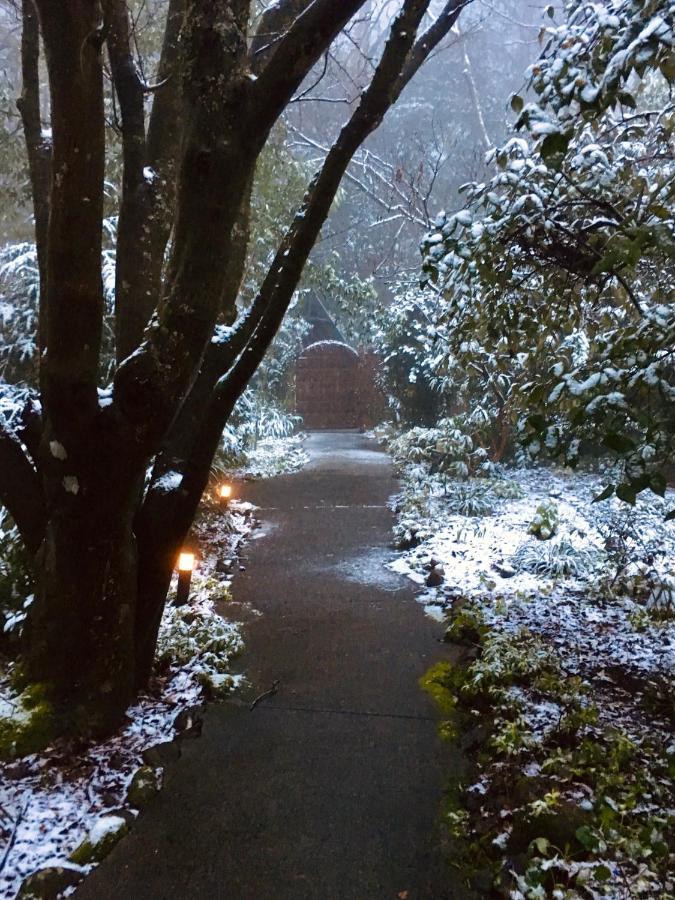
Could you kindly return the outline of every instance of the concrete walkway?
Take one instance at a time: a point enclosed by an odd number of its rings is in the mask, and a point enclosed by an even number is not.
[[[262,701],[253,712],[240,700],[209,707],[201,739],[183,742],[183,756],[169,771],[165,789],[142,815],[133,830],[76,894],[80,900],[187,900],[193,898],[240,900],[346,900],[465,897],[463,889],[450,890],[451,876],[436,847],[436,826],[449,752],[437,741],[434,708],[416,684],[420,675],[444,654],[440,625],[429,620],[414,599],[410,584],[384,569],[390,550],[392,516],[386,505],[396,486],[387,457],[371,442],[356,433],[316,433],[308,439],[312,462],[299,474],[243,485],[243,496],[260,506],[265,530],[249,547],[248,569],[234,580],[237,602],[250,603],[264,614],[248,624],[245,665],[256,695],[280,679],[279,693]]]

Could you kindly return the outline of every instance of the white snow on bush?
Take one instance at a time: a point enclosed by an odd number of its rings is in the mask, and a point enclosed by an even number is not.
[[[394,501],[400,513],[399,528],[412,529],[422,541],[391,564],[393,569],[422,585],[432,559],[445,569],[444,585],[424,590],[418,598],[427,605],[448,609],[460,599],[479,600],[489,623],[514,632],[524,627],[547,637],[565,656],[567,671],[583,673],[617,665],[641,678],[652,675],[672,679],[675,674],[675,618],[667,617],[671,583],[675,583],[675,524],[664,522],[665,511],[675,505],[672,490],[664,501],[649,494],[639,497],[634,511],[616,499],[593,504],[602,487],[598,477],[561,470],[514,470],[506,473],[525,493],[520,499],[492,498],[493,515],[473,517],[448,513],[453,486],[421,472],[419,466],[406,469],[404,493]],[[518,553],[524,548],[545,558],[567,553],[580,559],[580,571],[570,576],[545,576],[518,567]],[[547,542],[527,533],[539,505],[550,498],[556,504],[560,520],[558,533]],[[476,478],[470,483],[490,497],[497,480]],[[618,555],[606,549],[619,539],[625,544]],[[661,609],[665,618],[651,616],[650,606]],[[623,556],[623,565],[617,564],[616,555]]]

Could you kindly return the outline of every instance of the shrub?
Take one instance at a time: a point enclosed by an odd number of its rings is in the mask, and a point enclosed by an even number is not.
[[[513,556],[512,563],[517,570],[529,572],[533,574],[552,577],[582,577],[595,569],[603,562],[605,557],[600,551],[577,547],[565,537],[557,541],[535,542],[528,542],[522,545]]]
[[[476,445],[472,436],[472,424],[467,416],[460,415],[441,419],[434,428],[413,427],[392,441],[389,448],[398,466],[415,463],[426,463],[430,472],[452,477],[465,478],[474,473],[485,459],[485,451]]]
[[[499,499],[521,499],[526,495],[523,489],[516,480],[502,478],[498,478],[490,481],[490,489],[493,496]]]
[[[552,500],[546,500],[538,506],[534,517],[528,529],[528,533],[532,534],[540,540],[548,540],[557,532],[559,524],[559,518],[557,506]]]
[[[489,490],[485,483],[475,482],[459,483],[453,484],[446,497],[447,505],[450,512],[470,517],[480,517],[490,515],[494,510],[490,499]]]

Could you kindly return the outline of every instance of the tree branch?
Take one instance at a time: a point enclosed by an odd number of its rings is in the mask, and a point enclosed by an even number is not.
[[[189,0],[184,24],[183,87],[184,136],[178,188],[175,233],[166,286],[155,317],[147,329],[142,346],[119,366],[114,383],[114,411],[123,415],[133,429],[135,442],[153,452],[172,420],[183,397],[191,385],[214,328],[230,274],[227,267],[213,262],[232,259],[235,229],[260,147],[267,133],[256,132],[251,136],[242,124],[249,115],[250,104],[246,38],[249,2],[212,3],[208,0]]]
[[[410,52],[407,62],[400,75],[397,87],[400,93],[427,59],[432,52],[448,34],[459,17],[462,10],[472,2],[472,0],[447,0],[446,4],[435,20],[417,41]]]
[[[101,266],[104,162],[104,122],[100,8],[97,0],[71,0],[56,11],[49,0],[36,0],[46,53],[50,85],[53,150],[50,210],[48,230],[46,291],[41,300],[47,311],[46,357],[40,362],[45,413],[64,443],[85,431],[98,410],[97,384],[103,310]]]
[[[38,17],[33,0],[22,0],[22,35],[21,46],[22,92],[17,104],[22,120],[28,159],[35,220],[35,234],[40,280],[40,296],[45,297],[45,289],[51,157],[51,143],[42,131],[39,72],[40,37]],[[38,344],[40,351],[44,349],[46,338],[45,305],[40,303]]]
[[[354,14],[365,4],[366,0],[341,0],[340,4],[332,0],[313,0],[278,39],[270,54],[267,62],[253,86],[252,99],[269,128],[289,102],[306,76]]]
[[[167,244],[174,220],[178,158],[181,136],[181,108],[182,98],[179,65],[180,50],[179,45],[180,32],[185,14],[186,0],[169,0],[162,48],[155,80],[161,86],[154,94],[147,130],[147,164],[152,173],[152,209],[148,220],[150,251],[147,296],[140,298],[139,320],[143,320],[140,332],[135,337],[135,347],[141,342],[143,329],[147,324],[161,293],[162,275]]]
[[[260,73],[274,51],[276,44],[287,29],[306,8],[311,4],[312,0],[275,0],[262,14],[250,45],[249,52],[251,63],[251,70],[256,74]]]
[[[125,0],[104,0],[105,26],[113,82],[120,106],[122,125],[123,181],[117,233],[117,261],[115,277],[115,321],[117,358],[119,362],[137,347],[150,315],[145,313],[150,301],[154,307],[156,297],[149,298],[150,236],[148,227],[152,186],[144,176],[147,155],[146,150],[144,99],[144,85],[131,50],[129,13]]]
[[[0,415],[0,501],[10,512],[20,532],[28,551],[34,556],[43,540],[46,523],[46,513],[39,476],[25,452],[19,439],[4,419]]]
[[[258,367],[283,319],[311,250],[327,217],[347,166],[360,145],[379,125],[385,113],[399,96],[399,77],[413,43],[416,33],[430,0],[406,0],[401,11],[395,20],[378,66],[356,109],[329,152],[319,173],[315,176],[295,217],[280,246],[252,307],[252,319],[257,319],[249,341],[233,367],[217,384],[184,477],[184,488],[191,497],[196,490],[201,495],[205,481],[205,467],[212,457],[225,424],[236,402]]]

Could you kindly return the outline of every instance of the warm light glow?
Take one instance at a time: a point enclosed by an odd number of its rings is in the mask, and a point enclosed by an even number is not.
[[[220,499],[230,499],[232,494],[232,486],[228,484],[223,484],[220,488]]]
[[[188,552],[181,552],[178,561],[178,570],[186,572],[194,569],[195,557],[194,553]]]

